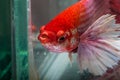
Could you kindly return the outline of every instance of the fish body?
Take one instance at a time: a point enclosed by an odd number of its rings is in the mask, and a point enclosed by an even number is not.
[[[87,70],[95,75],[102,75],[107,70],[107,66],[108,67],[112,68],[112,66],[117,64],[117,63],[120,59],[120,54],[119,50],[120,48],[116,47],[116,44],[120,43],[119,38],[119,29],[120,25],[116,24],[119,23],[119,17],[118,13],[119,13],[119,9],[116,7],[120,6],[120,5],[116,4],[117,0],[115,0],[115,2],[111,0],[82,0],[78,2],[69,7],[63,11],[54,18],[47,24],[41,27],[40,29],[40,33],[38,37],[38,38],[44,47],[53,52],[61,53],[63,52],[67,52],[70,54],[69,56],[71,60],[71,54],[73,51],[77,53],[78,55],[78,62],[80,67],[80,71],[82,72],[85,70]],[[112,32],[116,34],[114,36],[112,33]],[[118,11],[118,12],[115,12],[115,10]],[[107,30],[105,29],[110,28]],[[110,44],[113,43],[115,44]],[[105,62],[103,61],[106,60]],[[110,32],[111,30],[111,34]],[[108,60],[108,64],[107,62]]]
[[[40,33],[41,33],[38,38],[39,38],[39,39],[45,47],[52,51],[55,50],[54,52],[59,51],[57,52],[61,52],[65,51],[63,52],[69,51],[70,53],[73,49],[77,48],[77,44],[79,43],[78,38],[88,27],[90,25],[97,19],[104,14],[106,14],[110,12],[108,8],[108,3],[106,3],[106,1],[96,0],[82,0],[78,2],[69,7],[63,11],[54,18],[47,24],[40,29]],[[63,44],[59,43],[62,45],[60,46],[58,42],[58,39],[63,36],[59,35],[59,36],[56,35],[61,29],[62,31],[67,33],[63,34],[67,36],[65,37],[69,40]],[[42,35],[43,36],[45,37],[45,36],[48,32],[50,34],[46,36],[47,37],[52,37],[50,38],[45,38],[43,39]],[[71,44],[74,40],[75,41],[72,45]],[[45,44],[45,42],[48,43],[50,44]],[[63,46],[63,45],[67,45],[69,46]],[[76,37],[76,39],[73,38]],[[75,33],[76,35],[73,34]],[[50,43],[53,42],[52,44]],[[70,44],[71,45],[69,45],[67,44]],[[76,30],[77,28],[77,32]],[[51,38],[51,42],[50,40]],[[59,45],[59,47],[57,46]],[[97,11],[98,10],[100,11]],[[78,29],[79,28],[81,29]],[[53,45],[54,44],[56,45]],[[50,46],[52,47],[49,47]]]
[[[46,47],[50,50],[55,50],[54,52],[56,52],[56,50],[59,52],[63,52],[64,50],[64,52],[69,51],[69,52],[78,46],[76,46],[78,43],[78,39],[76,40],[76,38],[73,46],[72,44],[71,46],[67,44],[69,44],[73,43],[72,42],[72,40],[71,41],[71,43],[70,43],[70,39],[72,39],[74,41],[74,38],[73,38],[70,37],[74,35],[75,38],[77,37],[78,37],[79,34],[77,32],[77,27],[85,21],[79,18],[81,17],[81,18],[85,16],[85,10],[86,10],[82,2],[79,2],[75,4],[68,8],[62,12],[48,23],[48,24],[42,27],[40,31],[41,33],[39,37],[38,36],[39,40],[41,40],[43,42],[43,46],[45,42],[46,43],[47,40],[47,45],[44,47]],[[53,45],[50,44],[51,43],[50,40],[47,39],[47,38],[44,40],[42,40],[43,37],[42,36],[46,34],[47,33],[49,32],[48,36],[51,37],[52,40],[55,45],[51,44]],[[60,41],[59,43],[59,38],[60,38],[64,37],[62,38],[66,37],[67,39],[62,45],[61,43]],[[67,46],[63,46],[63,45],[68,45]],[[50,45],[53,47],[49,47]],[[80,9],[81,6],[81,11]],[[82,15],[77,15],[80,14]],[[57,48],[55,49],[53,48]],[[45,32],[46,30],[46,33]],[[59,35],[56,35],[57,34]],[[49,43],[49,46],[48,44]]]

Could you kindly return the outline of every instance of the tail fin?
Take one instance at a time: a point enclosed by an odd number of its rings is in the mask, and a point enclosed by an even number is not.
[[[120,0],[110,0],[110,5],[111,13],[117,15],[116,18],[116,22],[119,23],[120,23]]]
[[[95,21],[97,22],[95,22],[82,34],[80,38],[80,42],[78,48],[78,60],[80,67],[80,71],[83,72],[85,70],[87,70],[95,75],[101,75],[106,72],[107,68],[113,68],[113,66],[118,64],[118,62],[120,59],[120,25],[115,23],[115,16],[113,15],[107,14],[102,16],[97,20]]]

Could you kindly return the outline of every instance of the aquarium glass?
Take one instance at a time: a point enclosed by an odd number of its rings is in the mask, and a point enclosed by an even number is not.
[[[29,1],[27,0],[13,0],[13,7],[12,12],[13,16],[11,17],[13,17],[12,26],[13,35],[12,39],[13,37],[13,41],[12,45],[13,43],[12,49],[13,47],[13,56],[16,58],[13,60],[14,70],[15,70],[13,74],[14,74],[14,79],[17,80],[29,80],[28,75],[29,75],[28,70],[29,69],[28,66],[28,11],[29,5],[28,7]]]

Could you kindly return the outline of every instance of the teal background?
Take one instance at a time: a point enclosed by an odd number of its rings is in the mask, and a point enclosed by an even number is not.
[[[0,0],[0,80],[10,80],[11,78],[12,73],[11,72],[11,4],[10,0]]]

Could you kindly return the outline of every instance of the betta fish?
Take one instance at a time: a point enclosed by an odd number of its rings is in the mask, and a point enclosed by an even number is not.
[[[40,28],[40,34],[38,35],[38,39],[44,47],[50,51],[57,53],[60,53],[67,52],[70,59],[71,61],[72,59],[72,53],[76,53],[78,57],[77,58],[79,64],[80,70],[80,72],[84,72],[82,71],[87,70],[91,73],[95,75],[100,75],[104,74],[107,70],[109,68],[113,68],[113,66],[117,65],[120,59],[120,13],[120,1],[118,0],[80,0],[66,9],[64,10],[56,16],[48,23]]]

